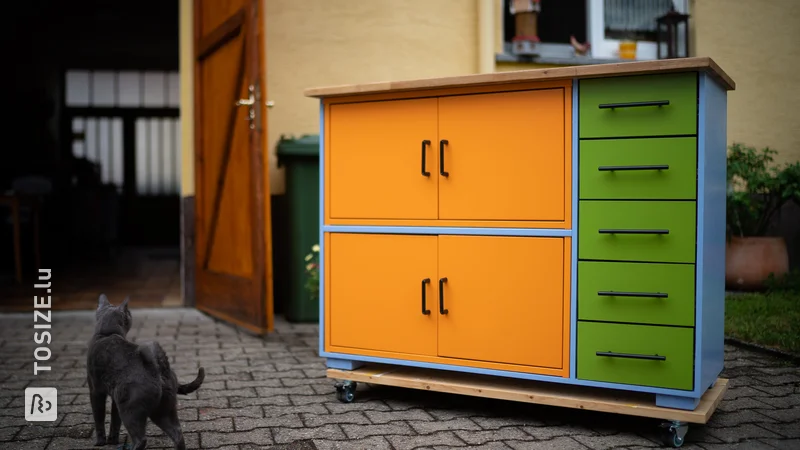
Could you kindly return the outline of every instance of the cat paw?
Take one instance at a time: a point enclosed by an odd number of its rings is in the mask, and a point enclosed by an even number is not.
[[[111,436],[106,440],[106,444],[112,444],[114,445],[119,444],[119,437],[117,436]]]
[[[94,445],[97,446],[102,446],[106,445],[107,441],[105,437],[98,437]]]

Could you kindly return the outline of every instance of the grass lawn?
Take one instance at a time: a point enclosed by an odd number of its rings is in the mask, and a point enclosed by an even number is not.
[[[726,297],[725,326],[726,335],[740,340],[773,348],[800,355],[800,291],[789,290],[764,293],[744,293],[730,294]]]

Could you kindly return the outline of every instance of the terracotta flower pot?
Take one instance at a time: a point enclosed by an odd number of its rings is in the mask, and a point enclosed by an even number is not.
[[[785,275],[789,268],[789,261],[787,247],[785,241],[782,237],[732,237],[726,246],[726,288],[732,290],[760,290],[765,288],[765,282],[771,273],[778,277]]]

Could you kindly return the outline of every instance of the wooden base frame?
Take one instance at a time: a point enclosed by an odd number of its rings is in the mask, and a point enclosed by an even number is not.
[[[662,427],[664,432],[663,439],[668,446],[679,447],[683,445],[689,423],[706,424],[717,408],[728,388],[728,379],[718,378],[714,385],[705,393],[694,410],[675,409],[656,406],[654,394],[595,388],[489,376],[422,368],[375,364],[368,364],[351,370],[332,368],[327,369],[327,378],[345,381],[336,385],[338,400],[348,403],[354,400],[357,383],[364,383],[514,401],[666,420]]]

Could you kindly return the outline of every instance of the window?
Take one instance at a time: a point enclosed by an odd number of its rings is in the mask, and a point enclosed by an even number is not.
[[[637,59],[653,59],[657,58],[656,37],[656,19],[674,7],[677,12],[688,13],[688,0],[558,0],[556,1],[543,1],[537,22],[542,56],[572,54],[570,43],[570,36],[574,36],[580,44],[589,41],[591,45],[591,57],[601,59],[617,59],[620,40],[631,39],[637,41]],[[503,0],[502,5],[504,40],[507,50],[515,34],[515,20],[510,11],[511,0]]]
[[[65,97],[66,115],[71,124],[73,134],[72,153],[75,158],[83,158],[97,165],[102,183],[114,184],[121,192],[125,183],[125,161],[135,162],[133,173],[136,180],[130,180],[138,196],[157,195],[175,195],[180,193],[180,104],[179,73],[175,71],[106,71],[68,70],[65,74]],[[125,143],[126,126],[133,138],[132,142]],[[126,154],[134,156],[126,158]]]

